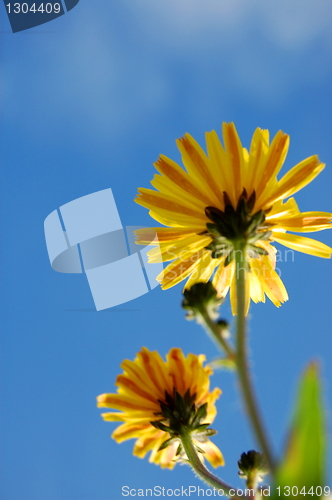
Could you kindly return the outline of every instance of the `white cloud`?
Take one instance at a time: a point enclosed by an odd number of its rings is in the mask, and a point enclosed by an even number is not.
[[[124,2],[127,9],[134,12],[138,22],[146,25],[160,33],[160,43],[172,45],[173,40],[176,44],[180,39],[183,43],[196,45],[201,41],[201,36],[209,32],[218,38],[223,35],[228,36],[233,40],[239,37],[244,38],[247,32],[251,33],[253,27],[263,32],[268,39],[277,46],[289,49],[299,49],[304,48],[316,38],[323,38],[331,45],[332,4],[323,0],[318,0],[314,2],[310,0],[269,0],[169,0],[165,1],[147,0],[136,1],[128,0]],[[165,35],[164,28],[168,31],[171,27],[178,36],[173,38]]]
[[[209,95],[217,94],[226,109],[234,94],[254,103],[276,107],[300,85],[311,83],[319,77],[321,81],[331,74],[332,37],[331,32],[332,3],[321,0],[277,0],[123,0],[112,6],[107,0],[98,0],[98,4],[82,2],[61,20],[54,21],[62,31],[44,36],[28,37],[18,34],[11,51],[13,58],[4,71],[4,85],[13,118],[18,109],[26,112],[26,126],[33,115],[35,125],[40,124],[40,130],[69,119],[75,121],[75,126],[97,136],[121,133],[133,121],[138,122],[162,113],[177,105],[180,90],[186,89],[188,112],[192,106],[190,101],[199,95],[202,112],[213,108]],[[316,46],[320,51],[317,58]]]

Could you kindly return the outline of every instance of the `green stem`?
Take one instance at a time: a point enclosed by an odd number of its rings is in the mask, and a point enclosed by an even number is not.
[[[235,361],[236,355],[234,348],[230,346],[226,339],[222,335],[220,329],[216,323],[211,319],[209,314],[205,307],[201,307],[200,312],[205,326],[207,331],[210,335],[213,341],[215,341],[220,348],[220,345],[226,353],[230,359]]]
[[[237,305],[236,328],[236,350],[222,336],[219,327],[211,318],[208,311],[205,307],[201,307],[200,312],[205,328],[211,337],[228,356],[228,358],[235,362],[243,398],[256,438],[270,466],[272,473],[275,471],[275,465],[268,441],[258,408],[252,385],[250,373],[248,365],[246,325],[246,289],[245,284],[247,268],[247,264],[245,254],[245,242],[239,242],[234,250],[235,258],[236,293]]]
[[[272,473],[275,469],[274,461],[261,419],[254,394],[248,365],[247,346],[246,323],[246,299],[245,295],[246,291],[245,282],[247,269],[246,269],[245,244],[239,244],[235,250],[235,268],[237,305],[236,328],[236,362],[240,385],[243,397],[248,414],[250,420],[258,442],[270,466]]]
[[[234,496],[236,489],[226,483],[210,472],[205,466],[200,459],[197,453],[190,434],[185,428],[183,430],[180,436],[182,444],[187,456],[191,466],[198,476],[206,483],[210,486],[214,488],[218,491],[223,490],[224,494],[231,497],[236,500],[240,500],[238,496]]]

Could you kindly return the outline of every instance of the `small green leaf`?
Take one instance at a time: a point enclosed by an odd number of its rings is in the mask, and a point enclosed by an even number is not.
[[[303,498],[303,493],[311,488],[315,495],[310,495],[310,499],[321,498],[316,493],[316,487],[324,487],[326,436],[324,422],[324,413],[321,398],[321,391],[318,367],[316,363],[311,363],[302,376],[285,452],[284,457],[277,471],[275,487],[279,487],[274,496],[275,499],[286,498]],[[318,494],[321,488],[317,488]],[[288,488],[290,486],[290,495]]]
[[[236,369],[236,365],[234,360],[227,358],[219,358],[209,362],[209,366],[214,370],[219,369],[223,369],[234,370]]]
[[[198,453],[205,454],[205,451],[199,447],[195,444],[195,449]]]
[[[229,253],[224,263],[224,267],[227,267],[234,259],[234,253],[233,251]]]
[[[176,452],[176,456],[178,456],[182,453],[182,449],[183,449],[181,442],[178,447]]]
[[[173,415],[173,414],[172,410],[165,404],[166,403],[160,402],[160,406],[162,411],[163,416],[167,419],[171,419]]]
[[[161,444],[161,445],[158,450],[159,451],[160,451],[166,448],[171,445],[175,442],[178,441],[178,438],[170,438],[166,440]]]
[[[192,422],[192,427],[194,428],[198,425],[199,425],[201,421],[205,419],[207,414],[207,403],[205,403],[197,409],[195,416]]]
[[[205,435],[209,437],[209,436],[213,436],[217,434],[217,431],[211,428],[210,428],[206,430]]]
[[[249,213],[251,213],[254,207],[256,199],[256,194],[255,190],[254,190],[249,198],[247,202],[247,205]]]
[[[209,233],[216,236],[219,236],[220,234],[218,230],[217,225],[212,223],[206,223],[206,226]]]
[[[268,255],[268,252],[264,249],[260,247],[258,247],[252,244],[250,244],[249,247],[249,252],[248,252],[251,258],[258,258],[262,255],[263,256]]]
[[[150,424],[154,427],[165,432],[171,433],[171,429],[162,423],[162,421],[151,421]]]
[[[199,425],[198,423],[197,427],[194,428],[195,432],[199,433],[205,431],[208,427],[210,424],[211,423],[207,423],[205,424],[201,424]]]

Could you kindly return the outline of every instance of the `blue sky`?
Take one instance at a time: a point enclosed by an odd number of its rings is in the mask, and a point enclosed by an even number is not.
[[[165,291],[157,289],[129,303],[96,313],[85,275],[60,274],[51,270],[44,241],[43,222],[48,214],[65,203],[98,190],[112,188],[123,225],[152,225],[146,210],[132,202],[138,187],[147,187],[154,173],[152,164],[161,153],[179,161],[174,140],[189,131],[202,145],[205,130],[221,130],[221,121],[234,121],[246,147],[257,125],[275,134],[280,128],[291,136],[291,147],[283,172],[306,157],[316,153],[328,166],[316,180],[296,196],[301,210],[331,211],[332,157],[331,137],[332,7],[328,2],[243,0],[168,0],[164,2],[126,0],[89,2],[82,0],[70,13],[30,31],[12,34],[3,6],[1,12],[2,71],[0,78],[2,109],[2,146],[1,215],[2,219],[1,338],[1,467],[0,498],[6,500],[120,500],[122,485],[143,489],[159,485],[168,488],[202,484],[187,467],[178,466],[170,473],[131,455],[133,441],[118,445],[108,437],[115,425],[103,422],[94,397],[104,392],[112,392],[122,359],[132,359],[142,346],[158,350],[163,356],[174,346],[212,359],[217,353],[199,326],[185,321],[180,306],[181,286]],[[332,374],[331,363],[331,261],[296,253],[294,261],[278,263],[291,300],[278,310],[270,303],[253,305],[250,314],[250,354],[257,391],[271,439],[277,453],[282,451],[297,381],[308,360],[320,360],[330,435],[331,431]],[[215,440],[225,454],[226,466],[218,472],[226,480],[240,487],[236,463],[241,453],[256,446],[245,418],[235,377],[227,372],[216,372],[211,383],[223,390],[214,427],[220,430]],[[312,235],[332,246],[332,233],[328,231]],[[220,312],[224,318],[231,319],[228,299]]]

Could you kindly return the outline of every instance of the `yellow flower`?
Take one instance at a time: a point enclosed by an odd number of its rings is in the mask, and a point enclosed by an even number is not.
[[[218,448],[207,437],[215,432],[209,429],[205,432],[206,424],[212,423],[216,415],[215,401],[222,392],[216,387],[211,393],[209,389],[210,383],[209,378],[213,371],[207,366],[202,366],[206,356],[189,354],[186,358],[180,349],[174,348],[170,350],[165,362],[157,352],[142,348],[134,361],[126,360],[121,365],[124,371],[116,380],[118,394],[103,394],[97,397],[97,407],[105,407],[121,411],[101,414],[105,421],[125,422],[114,431],[112,436],[118,443],[133,438],[137,439],[132,453],[142,459],[151,450],[149,461],[171,469],[179,458],[185,458],[184,453],[179,451],[179,441],[176,426],[182,424],[186,417],[178,419],[179,410],[175,411],[175,423],[172,412],[179,397],[182,402],[190,402],[188,409],[189,413],[194,412],[189,419],[191,424],[195,415],[196,425],[191,425],[190,431],[195,445],[204,453],[204,457],[215,467],[219,466],[224,464],[223,456]],[[160,429],[167,427],[171,432]],[[165,447],[159,451],[164,442]]]
[[[316,240],[288,233],[292,231],[303,233],[318,231],[331,227],[332,214],[324,212],[300,212],[294,198],[289,198],[313,180],[325,167],[316,156],[311,156],[295,166],[279,180],[277,177],[286,157],[289,144],[289,136],[280,130],[269,144],[269,131],[257,128],[254,133],[249,151],[243,148],[233,123],[223,123],[224,148],[215,131],[206,133],[207,154],[188,133],[177,142],[186,171],[173,161],[162,155],[154,165],[160,174],[155,176],[151,183],[157,191],[140,188],[136,202],[149,209],[151,217],[168,227],[146,228],[137,231],[137,243],[147,245],[157,236],[160,245],[149,252],[150,262],[172,261],[157,278],[164,290],[189,277],[184,289],[190,288],[194,283],[208,281],[214,274],[213,283],[220,297],[224,297],[230,288],[232,308],[236,314],[236,287],[234,257],[237,242],[245,241],[247,268],[246,279],[248,311],[250,298],[255,302],[264,301],[266,294],[278,308],[288,297],[287,292],[276,270],[276,248],[270,244],[275,241],[291,249],[324,258],[331,257],[332,248]]]

